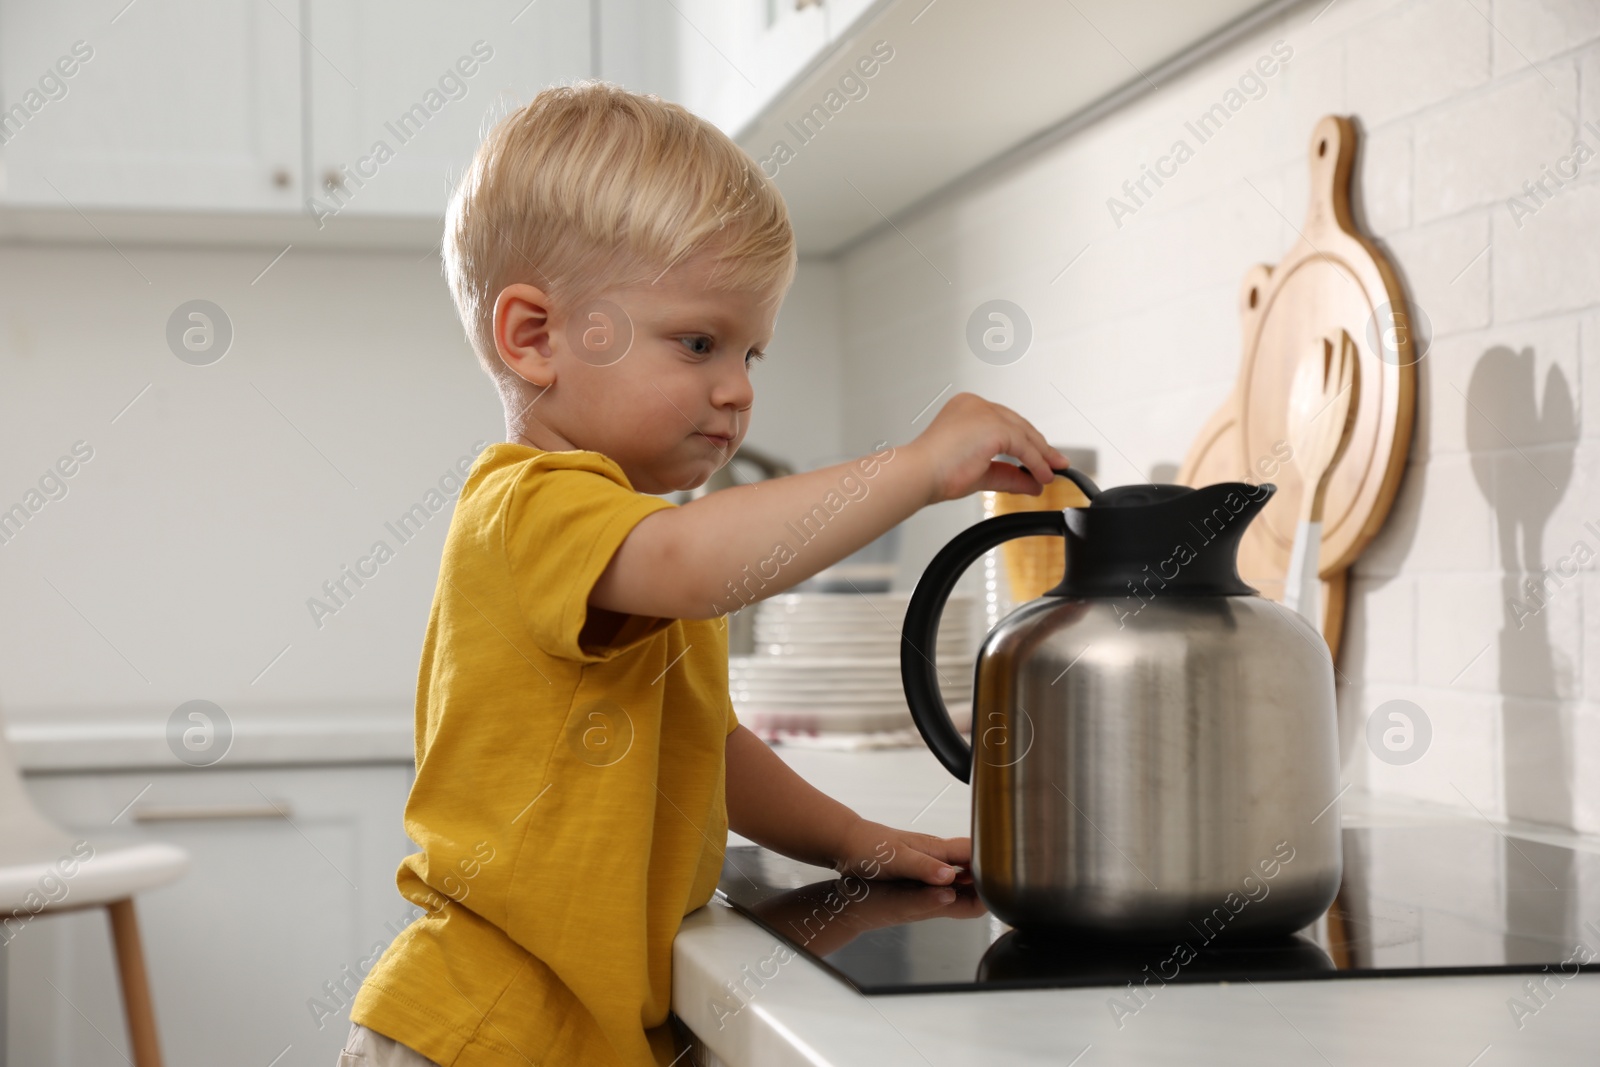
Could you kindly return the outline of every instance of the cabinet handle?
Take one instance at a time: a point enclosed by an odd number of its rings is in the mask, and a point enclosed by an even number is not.
[[[167,807],[152,806],[135,809],[132,817],[135,822],[160,822],[229,819],[290,819],[291,811],[287,803],[274,804]]]
[[[292,176],[287,168],[277,168],[272,175],[272,183],[277,188],[284,189],[289,187],[292,180]]]

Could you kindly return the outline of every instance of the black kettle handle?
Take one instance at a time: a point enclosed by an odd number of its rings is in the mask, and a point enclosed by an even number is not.
[[[914,723],[934,755],[960,782],[970,782],[972,750],[955,726],[941,695],[934,659],[940,617],[953,588],[967,568],[985,552],[1009,540],[1027,536],[1065,536],[1065,517],[1061,510],[1017,512],[984,520],[962,532],[936,554],[917,583],[908,605],[902,632],[901,661],[902,683]],[[1101,492],[1090,478],[1073,469],[1055,471],[1072,479],[1091,500]]]

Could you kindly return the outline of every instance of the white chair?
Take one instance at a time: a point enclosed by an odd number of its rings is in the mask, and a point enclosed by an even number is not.
[[[0,942],[25,933],[25,926],[50,914],[100,906],[108,909],[124,1007],[135,1067],[160,1067],[161,1059],[151,994],[131,895],[175,880],[188,869],[188,853],[176,846],[154,842],[87,842],[93,851],[88,860],[77,860],[73,845],[85,838],[67,832],[44,817],[35,807],[24,786],[0,720]],[[76,866],[70,877],[62,878],[66,866]]]

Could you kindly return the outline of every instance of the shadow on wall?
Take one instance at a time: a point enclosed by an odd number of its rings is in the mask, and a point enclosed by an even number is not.
[[[1510,818],[1570,826],[1574,817],[1572,779],[1575,763],[1559,700],[1558,672],[1571,666],[1557,663],[1550,638],[1550,612],[1544,609],[1552,597],[1579,595],[1576,588],[1560,589],[1561,582],[1547,573],[1542,547],[1546,524],[1571,484],[1578,427],[1574,396],[1561,367],[1551,367],[1542,384],[1535,381],[1535,351],[1497,346],[1486,351],[1475,365],[1466,395],[1466,434],[1475,480],[1495,515],[1502,576],[1502,624],[1498,638],[1506,815]],[[1528,439],[1519,445],[1499,427],[1508,426]],[[1497,412],[1492,422],[1485,410]]]

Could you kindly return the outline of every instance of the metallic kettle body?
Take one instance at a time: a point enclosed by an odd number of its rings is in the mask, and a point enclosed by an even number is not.
[[[1137,940],[1181,939],[1197,946],[1221,935],[1270,936],[1298,931],[1321,916],[1335,897],[1342,872],[1335,695],[1331,657],[1320,635],[1297,614],[1255,594],[1236,574],[1238,538],[1276,488],[1233,483],[1196,490],[1175,486],[1128,486],[1102,492],[1075,471],[1069,472],[1091,498],[1091,507],[998,516],[963,532],[935,558],[913,593],[903,634],[902,675],[917,728],[946,768],[972,786],[973,876],[979,895],[994,915],[1014,927]],[[1060,586],[1006,615],[982,643],[974,674],[972,744],[958,734],[940,697],[932,656],[939,612],[960,574],[982,553],[1008,539],[1050,533],[1066,538],[1067,574]]]

